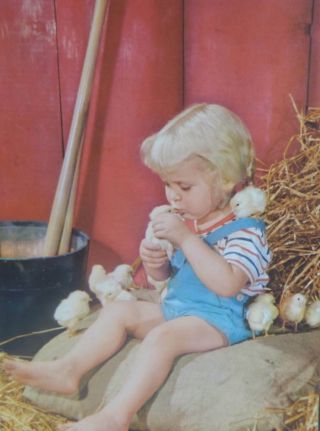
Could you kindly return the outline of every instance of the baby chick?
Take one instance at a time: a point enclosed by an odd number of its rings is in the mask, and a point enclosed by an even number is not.
[[[121,284],[113,277],[112,273],[103,280],[103,281],[97,284],[94,289],[96,295],[103,307],[109,302],[116,300],[136,300],[135,296],[134,296],[129,292],[123,290]]]
[[[121,285],[123,289],[128,289],[133,283],[133,279],[132,275],[133,273],[133,269],[131,265],[126,264],[123,264],[119,265],[113,270],[112,275],[116,281],[118,281]]]
[[[312,328],[315,328],[320,326],[320,299],[317,299],[308,306],[306,310],[305,316],[305,320],[308,325]]]
[[[234,195],[230,201],[231,208],[238,219],[239,218],[248,217],[256,213],[261,213],[265,210],[266,204],[266,196],[265,192],[261,189],[257,188],[253,186],[248,186]]]
[[[276,306],[274,305],[275,299],[271,293],[266,293],[257,296],[255,300],[249,305],[246,314],[246,318],[253,335],[253,338],[255,338],[255,331],[264,331],[265,335],[268,335],[268,332],[273,322],[278,316],[279,312]]]
[[[290,294],[285,297],[280,303],[280,316],[283,322],[283,328],[285,328],[287,322],[294,323],[295,327],[295,331],[297,331],[298,325],[303,319],[305,314],[306,304],[307,301],[305,295],[300,293],[295,294]]]
[[[95,294],[96,294],[95,287],[96,285],[106,279],[107,275],[106,271],[105,270],[102,265],[92,265],[92,269],[88,279],[89,289]]]
[[[115,298],[116,301],[137,301],[137,298],[128,291],[122,289],[121,291]]]
[[[133,283],[133,278],[132,276],[133,270],[132,266],[125,264],[121,264],[116,267],[113,272],[107,273],[101,265],[94,265],[88,279],[89,288],[95,295],[103,307],[109,302],[116,300],[136,300],[136,297],[123,289],[128,289]]]
[[[169,205],[162,205],[154,208],[149,215],[150,221],[147,226],[147,228],[145,234],[145,238],[152,243],[160,246],[162,250],[166,251],[169,258],[171,258],[173,251],[173,246],[168,240],[164,239],[159,239],[155,237],[152,225],[152,221],[159,215],[163,213],[171,212],[173,208]]]
[[[85,291],[76,290],[71,292],[67,298],[62,300],[55,310],[54,314],[54,318],[60,326],[67,328],[70,335],[74,335],[76,331],[75,328],[78,322],[86,317],[90,312],[89,302],[91,301],[90,297]]]
[[[96,296],[102,305],[103,306],[104,306],[109,302],[114,300],[117,295],[121,292],[121,284],[111,276],[107,276],[104,280],[98,283],[94,286],[94,291]]]

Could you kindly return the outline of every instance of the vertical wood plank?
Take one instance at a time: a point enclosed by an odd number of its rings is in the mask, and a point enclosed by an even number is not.
[[[310,107],[320,107],[320,0],[314,0],[311,34],[312,39],[311,44],[310,72],[309,81],[308,103]]]
[[[185,89],[186,105],[198,101],[209,101],[225,105],[240,115],[249,127],[256,143],[258,156],[267,164],[282,157],[284,148],[292,134],[297,131],[297,124],[289,97],[290,92],[298,105],[303,108],[307,99],[307,89],[312,1],[288,0],[241,0],[231,0],[227,2],[206,0],[185,0]]]
[[[95,0],[68,0],[68,3],[64,0],[55,0],[57,27],[57,43],[59,66],[60,93],[63,130],[63,142],[65,147],[67,141],[73,113],[74,106],[79,85],[88,39],[95,2]]]
[[[47,219],[50,209],[62,156],[61,147],[61,133],[59,92],[57,68],[56,35],[55,17],[53,0],[1,0],[0,5],[0,116],[1,120],[0,135],[0,175],[1,219]]]

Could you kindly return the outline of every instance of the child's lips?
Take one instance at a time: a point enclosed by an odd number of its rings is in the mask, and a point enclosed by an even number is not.
[[[184,217],[186,213],[186,211],[179,209],[174,209],[173,212],[174,213],[178,215],[179,217],[184,218]]]

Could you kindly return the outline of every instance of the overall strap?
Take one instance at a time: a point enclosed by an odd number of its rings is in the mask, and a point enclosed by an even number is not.
[[[216,244],[218,241],[231,234],[242,229],[250,228],[254,227],[260,229],[264,232],[265,230],[265,226],[264,222],[260,219],[253,218],[247,217],[249,218],[244,218],[238,219],[226,224],[204,237],[203,240],[205,242],[210,246]],[[172,266],[176,266],[178,269],[182,266],[186,259],[184,255],[180,249],[175,251],[171,261]]]
[[[244,218],[238,219],[224,225],[218,229],[208,234],[204,239],[204,241],[211,245],[213,245],[223,238],[228,236],[233,233],[240,230],[250,228],[257,228],[265,232],[265,223],[260,219],[248,217],[249,218]]]

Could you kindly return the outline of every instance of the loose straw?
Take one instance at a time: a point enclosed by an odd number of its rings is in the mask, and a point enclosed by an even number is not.
[[[49,413],[38,407],[31,404],[23,398],[24,386],[21,384],[9,379],[4,372],[1,365],[2,361],[7,355],[0,352],[0,427],[1,431],[57,431],[57,425],[67,422],[67,420],[60,416]]]
[[[293,104],[299,121],[299,133],[291,138],[285,150],[283,160],[273,164],[261,178],[262,186],[267,193],[268,203],[264,216],[267,226],[268,241],[273,254],[272,264],[270,270],[270,287],[278,299],[289,291],[295,293],[300,292],[304,293],[309,297],[320,297],[320,250],[319,246],[320,228],[320,108],[313,108],[304,116]],[[293,145],[299,144],[299,148],[292,157],[288,155]]]
[[[56,328],[52,328],[44,330],[36,331],[29,333],[21,334],[5,340],[0,342],[0,346],[3,346],[19,339],[25,338],[31,336],[44,334],[57,331],[64,329],[65,328],[59,327],[54,327]]]
[[[287,431],[291,430],[294,431],[318,431],[319,421],[319,407],[320,397],[318,393],[314,392],[311,392],[307,395],[303,396],[299,398],[292,404],[286,408],[267,408],[267,411],[275,413],[283,414],[283,428],[280,430]]]

